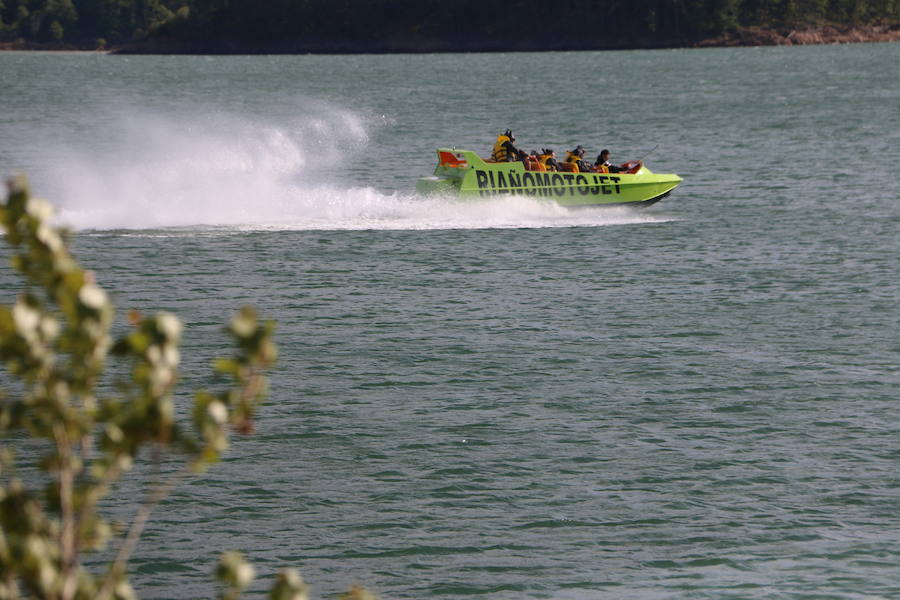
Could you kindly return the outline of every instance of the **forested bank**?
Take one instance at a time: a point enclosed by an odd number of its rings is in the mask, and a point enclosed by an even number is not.
[[[682,46],[900,40],[900,0],[570,0],[561,4],[527,0],[459,0],[455,2],[414,0],[0,0],[0,44],[7,48],[108,49],[137,52],[397,52],[645,48]]]

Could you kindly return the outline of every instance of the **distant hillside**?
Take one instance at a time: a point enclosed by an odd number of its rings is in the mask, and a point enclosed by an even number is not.
[[[7,48],[114,49],[127,52],[181,52],[204,53],[259,52],[310,52],[333,53],[552,50],[674,47],[704,45],[750,45],[900,40],[900,0],[630,0],[543,2],[536,0],[365,0],[0,0],[0,44]]]

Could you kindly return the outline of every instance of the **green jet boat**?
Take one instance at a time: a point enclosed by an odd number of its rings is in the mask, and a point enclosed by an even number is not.
[[[529,162],[529,169],[522,161],[501,163],[485,161],[473,151],[443,148],[437,150],[438,164],[432,176],[419,179],[416,186],[417,193],[424,195],[442,194],[463,197],[487,197],[510,194],[550,199],[565,207],[588,207],[621,205],[648,206],[666,197],[683,180],[677,174],[654,174],[640,160],[621,164],[622,171],[617,173],[583,172],[554,172],[539,170],[541,166]]]

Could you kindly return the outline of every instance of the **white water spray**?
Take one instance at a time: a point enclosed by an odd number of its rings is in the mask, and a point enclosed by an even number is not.
[[[409,173],[409,193],[379,191],[377,178],[371,183],[357,172],[353,178],[339,172],[337,166],[344,168],[371,146],[365,121],[351,112],[321,106],[287,122],[272,122],[218,113],[190,116],[131,115],[111,120],[106,143],[71,148],[61,162],[60,188],[52,193],[61,206],[60,221],[78,229],[151,229],[173,227],[206,227],[263,230],[348,229],[431,229],[549,227],[655,222],[668,220],[626,209],[568,210],[550,202],[521,197],[507,197],[482,201],[419,197],[411,192],[416,177],[427,173]],[[388,151],[382,151],[385,173],[394,170]]]

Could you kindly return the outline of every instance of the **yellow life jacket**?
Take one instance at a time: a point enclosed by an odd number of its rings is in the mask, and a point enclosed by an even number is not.
[[[568,169],[572,172],[578,173],[580,172],[579,165],[579,161],[582,159],[579,156],[570,151],[568,151],[565,159],[563,162],[572,166]]]
[[[570,171],[573,173],[579,173],[582,171],[578,167],[578,161],[582,159],[577,154],[573,154],[570,152],[566,154],[566,160],[562,161],[567,165],[572,165],[565,170]]]
[[[491,159],[497,162],[508,162],[509,158],[505,143],[510,141],[509,137],[505,135],[499,135],[492,149]]]
[[[604,173],[609,173],[610,171],[608,167],[605,164],[595,165],[594,170],[595,172]]]

